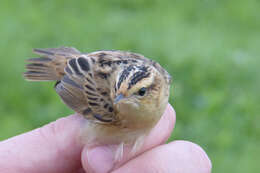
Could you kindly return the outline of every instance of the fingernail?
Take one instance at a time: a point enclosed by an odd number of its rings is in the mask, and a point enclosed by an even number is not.
[[[108,146],[99,146],[101,147],[96,147],[92,149],[88,150],[87,154],[88,162],[89,165],[92,171],[96,173],[106,173],[110,171],[114,166],[115,151],[112,147]]]

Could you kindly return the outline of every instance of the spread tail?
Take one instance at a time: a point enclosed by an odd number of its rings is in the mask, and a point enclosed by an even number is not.
[[[62,47],[60,48],[39,49],[34,49],[35,53],[41,56],[42,57],[29,59],[26,61],[30,63],[26,65],[26,70],[27,70],[24,74],[25,79],[31,81],[57,81],[61,80],[65,73],[64,72],[64,68],[65,68],[67,64],[67,60],[72,58],[80,54],[80,52],[74,48]]]

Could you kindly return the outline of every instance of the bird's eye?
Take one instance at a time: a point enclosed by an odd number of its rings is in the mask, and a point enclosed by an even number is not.
[[[145,95],[147,88],[143,87],[138,91],[138,95],[143,96]]]

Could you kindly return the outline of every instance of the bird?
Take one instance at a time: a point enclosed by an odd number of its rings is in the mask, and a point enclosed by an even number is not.
[[[145,138],[160,119],[164,112],[168,103],[171,80],[171,76],[159,63],[140,54],[127,51],[113,50],[101,50],[89,53],[82,53],[74,47],[60,47],[58,48],[53,48],[35,49],[32,51],[40,57],[27,59],[26,71],[23,75],[26,80],[31,81],[56,81],[54,88],[62,100],[66,105],[77,113],[81,115],[87,120],[85,134],[86,142],[91,146],[107,144],[117,144],[117,148],[115,160],[120,160],[123,156],[125,145],[130,145],[132,149],[132,153],[136,153],[142,146]]]

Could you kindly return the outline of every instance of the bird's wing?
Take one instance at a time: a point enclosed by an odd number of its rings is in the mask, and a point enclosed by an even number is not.
[[[96,56],[90,56],[83,54],[78,56],[67,61],[67,65],[65,67],[65,74],[59,83],[55,86],[57,92],[65,103],[71,108],[77,112],[83,115],[88,119],[97,123],[108,124],[118,123],[116,115],[113,108],[113,103],[111,99],[111,87],[113,83],[114,79],[113,70],[116,70],[111,67],[105,67],[101,65],[100,61],[100,57]],[[112,60],[108,58],[102,59],[107,62]]]
[[[57,81],[55,87],[56,91],[65,103],[66,104],[75,111],[84,115],[88,119],[100,123],[115,123],[115,116],[110,95],[110,80],[111,76],[107,68],[99,68],[99,57],[88,57],[87,54],[83,54],[74,48],[63,47],[59,48],[35,49],[33,51],[41,57],[37,58],[28,59],[29,64],[26,65],[27,72],[24,73],[25,79],[33,81],[47,81],[52,80]],[[105,58],[107,62],[111,59]]]

